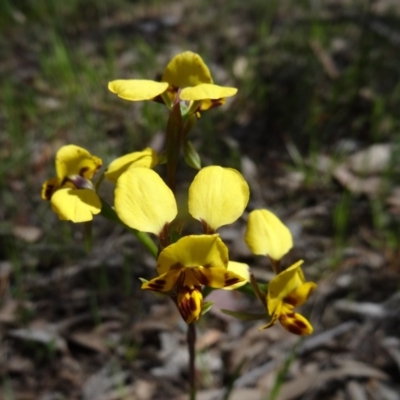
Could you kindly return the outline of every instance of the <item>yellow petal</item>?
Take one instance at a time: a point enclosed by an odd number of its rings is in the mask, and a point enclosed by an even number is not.
[[[228,264],[228,249],[217,234],[212,235],[191,235],[183,237],[173,244],[163,249],[160,254],[158,259],[157,266],[158,273],[161,275],[169,271],[186,267],[196,267],[203,266],[206,268],[226,268]]]
[[[252,211],[249,215],[245,240],[253,254],[262,255],[267,255],[275,260],[279,260],[292,248],[293,244],[292,236],[288,228],[270,211],[262,209]]]
[[[143,283],[141,288],[155,291],[160,292],[168,292],[172,290],[176,284],[178,278],[181,273],[181,270],[172,270],[153,279],[147,282]]]
[[[301,285],[291,292],[283,299],[284,303],[287,303],[295,307],[301,306],[310,296],[317,286],[314,282],[306,282]]]
[[[269,314],[272,315],[278,306],[289,294],[302,285],[305,281],[303,273],[300,267],[304,260],[300,260],[284,271],[275,276],[269,283],[268,287],[267,300]]]
[[[50,200],[54,192],[59,189],[61,185],[61,181],[57,178],[52,178],[52,179],[45,181],[42,186],[41,197],[44,200]]]
[[[101,202],[97,194],[93,190],[87,189],[77,189],[63,188],[56,191],[51,198],[51,203],[53,211],[63,220],[70,220],[76,223],[90,221],[93,219],[93,215],[100,213],[101,209]]]
[[[199,171],[189,188],[189,202],[188,200],[189,212],[193,218],[206,222],[211,228],[215,230],[221,226],[232,223],[238,219],[242,214],[249,200],[249,188],[247,183],[239,172],[233,169],[216,166],[209,166]]]
[[[234,96],[237,92],[237,88],[228,87],[224,87],[212,84],[199,84],[199,85],[182,89],[180,96],[181,99],[187,101],[205,100],[208,99],[215,100],[228,97]]]
[[[248,282],[250,281],[250,270],[248,265],[244,263],[229,261],[228,267],[228,271],[235,273],[237,275],[242,277],[243,281],[237,283],[229,286],[225,286],[224,289],[227,290],[231,290],[236,289],[244,285]]]
[[[309,321],[304,317],[300,314],[294,312],[289,314],[282,314],[279,319],[283,327],[290,332],[297,335],[308,335],[313,333],[313,328]]]
[[[174,195],[158,174],[151,169],[140,167],[127,169],[118,179],[115,191],[115,210],[122,221],[130,227],[143,232],[149,232],[158,235],[166,224],[171,222],[177,216],[177,207]]]
[[[205,111],[222,105],[226,102],[225,98],[219,98],[221,99],[214,100],[206,99],[201,101],[198,111]]]
[[[201,314],[203,301],[203,297],[201,291],[196,288],[194,289],[186,289],[179,292],[177,298],[178,308],[180,312],[182,317],[185,321],[188,325],[189,324],[196,321],[200,318]]]
[[[199,282],[203,285],[208,286],[214,288],[226,288],[234,286],[238,287],[246,283],[245,278],[239,275],[234,272],[230,271],[226,268],[216,268],[198,267],[193,269],[194,273],[197,277]]]
[[[139,167],[152,168],[158,164],[158,155],[152,148],[147,148],[142,151],[130,153],[118,158],[111,162],[109,166],[105,172],[105,178],[115,183],[121,174],[126,171],[130,167]]]
[[[56,154],[56,169],[58,178],[62,180],[68,176],[75,175],[79,175],[88,179],[91,179],[95,173],[102,165],[102,159],[92,155],[85,149],[75,145],[67,145],[61,147]]]
[[[185,267],[181,269],[182,272],[179,278],[179,282],[178,282],[177,286],[183,288],[183,287],[192,288],[201,286],[201,282],[199,280],[199,274],[195,273],[199,267]]]
[[[111,92],[116,93],[119,97],[127,100],[134,101],[150,100],[161,94],[167,90],[168,86],[167,82],[158,82],[150,80],[115,80],[108,83],[108,88]]]
[[[177,88],[183,88],[198,85],[204,83],[213,83],[210,72],[208,68],[202,59],[198,54],[188,51],[176,55],[169,63],[164,71],[162,78],[162,82],[167,82],[171,85]]]

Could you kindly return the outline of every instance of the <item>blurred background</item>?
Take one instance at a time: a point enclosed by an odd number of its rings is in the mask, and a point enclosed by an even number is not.
[[[40,196],[42,182],[55,175],[54,156],[60,146],[73,142],[102,158],[105,166],[117,156],[149,146],[159,149],[168,110],[160,104],[149,102],[134,103],[122,100],[107,90],[107,82],[121,78],[156,79],[173,56],[187,49],[201,54],[217,84],[238,87],[238,94],[223,106],[204,113],[191,134],[204,165],[217,164],[240,169],[251,186],[252,195],[247,212],[263,206],[276,212],[293,232],[295,247],[284,261],[285,267],[302,257],[307,278],[319,283],[319,288],[302,311],[314,323],[315,335],[301,341],[278,326],[258,333],[259,323],[242,322],[219,313],[217,305],[199,324],[198,363],[199,399],[265,399],[400,400],[400,383],[400,223],[400,3],[396,0],[331,0],[327,1],[275,0],[132,1],[124,0],[28,0],[24,1],[0,0],[0,400],[111,400],[184,399],[188,389],[185,327],[170,301],[141,291],[138,277],[151,278],[155,273],[154,263],[129,233],[99,217],[93,222],[93,249],[87,254],[82,226],[59,221]],[[272,276],[266,259],[252,257],[243,242],[246,214],[242,220],[220,232],[231,248],[231,258],[252,265],[259,280],[268,281]],[[217,291],[212,299],[223,308],[247,310],[255,301],[239,293]],[[183,193],[196,171],[192,170],[180,176]],[[112,186],[103,186],[104,197],[112,198]]]

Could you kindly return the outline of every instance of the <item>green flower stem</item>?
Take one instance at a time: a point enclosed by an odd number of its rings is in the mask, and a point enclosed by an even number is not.
[[[166,144],[167,166],[167,184],[171,190],[175,193],[176,185],[176,174],[179,157],[182,145],[183,133],[183,122],[179,103],[176,103],[171,110],[169,116],[166,129]]]
[[[196,332],[196,328],[194,322],[188,325],[187,337],[187,341],[189,354],[189,372],[190,394],[190,400],[196,400],[196,390],[195,367],[195,354]]]
[[[112,207],[102,199],[101,200],[102,204],[101,215],[107,219],[111,221],[115,222],[123,226],[136,236],[137,238],[144,246],[156,260],[158,255],[158,250],[157,246],[150,237],[147,233],[138,231],[128,226],[122,222]]]
[[[262,293],[260,289],[253,273],[251,271],[250,276],[250,283],[256,296],[257,296],[263,305],[266,310],[268,310],[266,302],[266,298],[265,294]]]
[[[95,184],[95,189],[97,193],[98,191],[100,187],[100,186],[104,180],[105,178],[105,176],[104,171],[99,177]]]
[[[195,124],[197,119],[195,115],[193,114],[185,114],[187,115],[183,116],[183,124],[184,122],[183,131],[183,136],[186,140],[190,131],[193,127]]]

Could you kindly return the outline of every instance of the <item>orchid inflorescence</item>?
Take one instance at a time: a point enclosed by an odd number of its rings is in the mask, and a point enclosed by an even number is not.
[[[314,282],[306,282],[301,268],[302,260],[283,270],[280,262],[293,246],[292,236],[289,230],[274,213],[263,208],[249,212],[245,241],[253,254],[267,257],[276,275],[269,283],[266,291],[257,282],[248,265],[230,260],[228,248],[217,232],[220,227],[234,222],[242,216],[248,204],[250,192],[247,182],[237,170],[213,165],[202,168],[199,156],[190,141],[188,133],[202,112],[225,103],[225,98],[235,95],[238,89],[215,85],[208,68],[198,54],[187,51],[176,56],[168,63],[160,81],[144,80],[116,80],[109,83],[109,90],[124,99],[132,101],[151,100],[165,104],[170,111],[166,127],[165,150],[161,155],[149,148],[127,154],[111,162],[94,185],[92,179],[102,165],[102,160],[77,145],[67,145],[60,148],[55,159],[57,176],[45,182],[42,189],[42,198],[50,201],[52,209],[61,219],[79,223],[90,222],[96,214],[100,214],[122,224],[134,232],[142,232],[141,241],[147,235],[154,235],[157,241],[155,255],[158,275],[149,281],[142,279],[142,289],[163,293],[173,300],[185,322],[190,325],[197,321],[210,307],[209,303],[203,300],[204,287],[233,290],[244,286],[251,287],[270,317],[270,321],[259,329],[269,328],[279,320],[283,327],[294,334],[303,335],[312,333],[313,329],[308,320],[293,310],[305,302],[316,287]],[[198,170],[188,190],[188,210],[190,215],[201,223],[202,233],[182,236],[182,226],[174,221],[178,213],[175,178],[180,153],[189,166]],[[110,206],[99,196],[98,189],[104,178],[115,184],[114,206]],[[154,169],[166,162],[166,180]]]

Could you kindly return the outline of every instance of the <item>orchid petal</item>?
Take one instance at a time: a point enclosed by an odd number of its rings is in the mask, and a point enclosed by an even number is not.
[[[161,252],[158,259],[157,266],[158,273],[161,275],[171,270],[202,266],[206,268],[226,268],[228,264],[228,249],[217,234],[212,235],[191,235],[183,237],[176,242],[165,248]]]
[[[213,83],[209,69],[199,55],[190,51],[186,51],[175,56],[168,64],[164,71],[162,78],[162,82],[167,82],[171,85],[177,88],[182,88],[194,86],[204,83]]]
[[[279,260],[292,248],[293,244],[292,236],[288,228],[271,212],[264,209],[252,211],[249,215],[245,240],[253,254],[262,255],[267,255],[275,260]]]
[[[147,148],[142,151],[135,152],[127,154],[112,161],[107,169],[104,174],[106,179],[116,184],[118,177],[129,168],[132,167],[139,167],[152,168],[158,164],[158,155],[152,148]]]
[[[149,232],[158,235],[163,230],[164,226],[172,221],[177,216],[177,207],[174,195],[158,174],[151,169],[140,167],[135,168],[130,168],[121,175],[118,180],[115,191],[115,209],[120,219],[128,226],[143,232]]]
[[[292,292],[303,284],[305,280],[303,273],[300,267],[304,260],[300,260],[287,269],[277,275],[269,282],[268,289],[267,300],[269,313],[271,316],[279,304]]]
[[[108,89],[112,92],[117,94],[121,98],[132,101],[152,100],[152,99],[166,91],[168,87],[168,83],[164,82],[160,82],[149,80],[138,80],[134,79],[132,80],[116,80],[109,82]]]
[[[303,336],[304,335],[308,335],[313,333],[313,328],[309,321],[305,317],[300,314],[294,312],[289,314],[282,314],[279,318],[280,322],[285,329],[294,334]]]
[[[51,203],[53,211],[58,215],[61,220],[70,220],[76,223],[90,221],[93,219],[93,215],[101,212],[101,202],[96,192],[89,189],[79,189],[63,188],[56,191],[51,198]]]
[[[74,175],[78,175],[90,180],[98,169],[102,166],[102,160],[99,158],[90,154],[86,149],[75,145],[62,146],[57,152],[55,162],[58,179],[62,180],[66,177]]]
[[[250,269],[248,265],[244,263],[229,261],[228,267],[228,271],[232,272],[241,277],[242,277],[242,281],[223,288],[225,290],[231,290],[236,289],[244,285],[248,282],[250,281]]]
[[[209,166],[199,171],[189,188],[189,202],[188,200],[189,212],[193,218],[206,222],[211,228],[215,230],[224,225],[232,223],[238,219],[242,214],[249,200],[249,188],[247,183],[239,172],[230,168],[224,168],[217,166]]]
[[[182,271],[176,270],[172,270],[170,271],[142,284],[142,289],[146,289],[161,292],[168,292],[172,290],[176,284],[178,278]]]
[[[180,99],[187,101],[208,100],[206,99],[215,100],[233,96],[237,93],[237,89],[232,87],[225,87],[212,84],[208,84],[204,83],[196,86],[188,87],[182,89],[180,93]]]
[[[238,285],[239,286],[246,283],[245,278],[238,274],[234,272],[230,271],[226,268],[216,268],[198,267],[193,270],[195,274],[198,278],[199,282],[203,285],[208,286],[214,288],[223,288],[230,287]]]
[[[305,303],[310,296],[316,288],[318,286],[313,282],[308,281],[304,283],[288,294],[283,300],[284,303],[288,303],[294,307],[298,307]]]
[[[200,318],[202,310],[203,298],[201,291],[196,288],[192,289],[186,289],[178,293],[177,300],[178,308],[182,317],[187,324],[191,324],[191,323],[196,321]]]
[[[59,178],[53,178],[44,182],[42,186],[41,194],[41,198],[44,200],[50,200],[55,191],[59,189],[61,186],[61,182]]]

